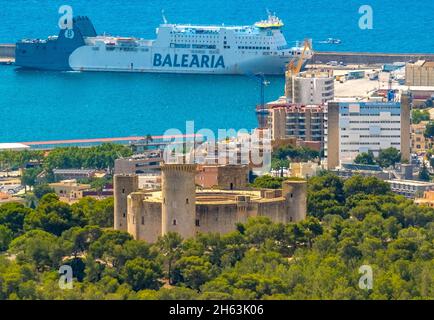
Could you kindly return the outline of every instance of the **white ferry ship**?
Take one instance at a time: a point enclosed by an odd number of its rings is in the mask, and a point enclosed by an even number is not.
[[[302,56],[303,48],[297,45],[293,47],[289,46],[282,32],[283,22],[274,15],[269,15],[267,20],[258,22],[251,26],[216,26],[171,24],[166,21],[157,28],[155,40],[128,37],[98,36],[90,20],[86,17],[75,17],[72,30],[61,30],[59,36],[50,37],[46,40],[22,40],[16,44],[16,65],[25,68],[71,71],[141,72],[221,74],[252,74],[283,75],[287,64],[293,60],[297,60]],[[312,56],[314,51],[307,49],[304,56],[308,61]]]

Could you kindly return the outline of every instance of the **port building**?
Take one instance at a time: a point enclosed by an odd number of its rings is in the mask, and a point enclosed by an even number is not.
[[[410,180],[395,179],[397,180],[391,180],[385,181],[390,184],[391,190],[395,193],[402,195],[410,199],[414,199],[428,191],[434,191],[434,183],[430,182]]]
[[[29,149],[31,148],[27,145],[19,143],[0,143],[0,151],[23,151]]]
[[[413,63],[406,63],[405,73],[406,85],[409,86],[434,86],[434,61],[419,60]]]
[[[377,102],[349,100],[329,102],[327,107],[328,109],[328,119],[326,137],[325,155],[328,169],[333,169],[337,167],[342,163],[353,162],[359,153],[371,151],[377,156],[381,149],[386,149],[392,147],[398,149],[401,153],[403,160],[410,161],[410,107],[409,98],[406,94],[401,94],[401,101]]]

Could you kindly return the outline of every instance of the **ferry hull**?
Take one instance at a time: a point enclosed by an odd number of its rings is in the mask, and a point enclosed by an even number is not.
[[[93,25],[87,17],[76,17],[74,21],[73,30],[61,30],[58,37],[50,37],[46,40],[22,40],[16,44],[16,66],[24,68],[63,71],[126,72],[206,74],[250,74],[283,75],[287,64],[291,61],[296,61],[300,56],[300,47],[288,48],[285,38],[277,26],[273,25],[281,20],[271,17],[268,22],[260,22],[260,27],[242,26],[229,27],[211,26],[174,25],[164,24],[157,29],[157,39],[151,40],[105,36],[97,36]],[[270,22],[274,23],[267,27]]]
[[[79,48],[72,53],[69,59],[69,64],[71,69],[77,71],[112,72],[160,73],[203,74],[215,74],[238,75],[253,74],[276,75],[283,75],[286,67],[290,60],[289,56],[277,56],[273,57],[265,56],[246,56],[241,61],[237,61],[230,55],[223,55],[208,53],[195,55],[188,51],[159,49],[146,52],[113,52],[107,53],[103,47],[96,51],[93,47],[84,46]],[[155,56],[164,57],[164,60],[169,63],[163,63],[161,58],[156,62]],[[205,59],[208,63],[203,63]]]
[[[75,37],[69,37],[66,30],[61,30],[57,39],[44,41],[36,40],[16,43],[15,58],[15,65],[22,68],[57,71],[72,71],[69,61],[70,56],[77,48],[85,46],[84,37],[94,37],[97,35],[92,23],[87,17],[76,17],[74,20],[74,27],[72,31]]]

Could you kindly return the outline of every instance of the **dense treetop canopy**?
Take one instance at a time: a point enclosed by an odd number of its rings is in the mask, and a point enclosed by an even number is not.
[[[169,233],[154,244],[134,240],[128,233],[112,230],[113,200],[99,201],[87,198],[71,206],[61,203],[54,194],[43,195],[35,210],[19,204],[8,204],[0,207],[0,299],[434,299],[434,208],[416,205],[411,201],[391,193],[387,184],[375,178],[364,178],[357,176],[344,181],[328,172],[308,180],[308,218],[303,222],[286,224],[273,223],[265,217],[257,217],[235,227],[233,232],[224,235],[214,234],[199,234],[195,239],[182,239],[177,234]],[[59,289],[59,267],[66,264],[72,267],[74,277],[73,290]],[[373,271],[373,289],[359,289],[359,267],[369,265]]]

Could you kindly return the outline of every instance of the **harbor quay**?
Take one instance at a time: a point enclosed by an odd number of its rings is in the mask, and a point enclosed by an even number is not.
[[[400,62],[405,62],[421,60],[434,60],[434,54],[424,53],[390,53],[358,52],[321,51],[315,51],[312,58],[309,62],[311,64],[325,64],[332,61],[342,62],[346,64],[368,65],[377,64],[382,64]],[[0,64],[9,64],[15,62],[15,44],[0,44]]]
[[[48,150],[58,147],[66,147],[70,146],[87,147],[99,145],[105,143],[132,144],[146,144],[146,146],[152,148],[152,147],[159,148],[166,146],[166,145],[184,141],[194,141],[197,143],[201,142],[203,138],[200,134],[184,134],[179,135],[166,135],[144,136],[115,137],[109,138],[72,139],[66,140],[33,141],[14,143],[0,143],[0,149],[17,150],[29,149]]]

